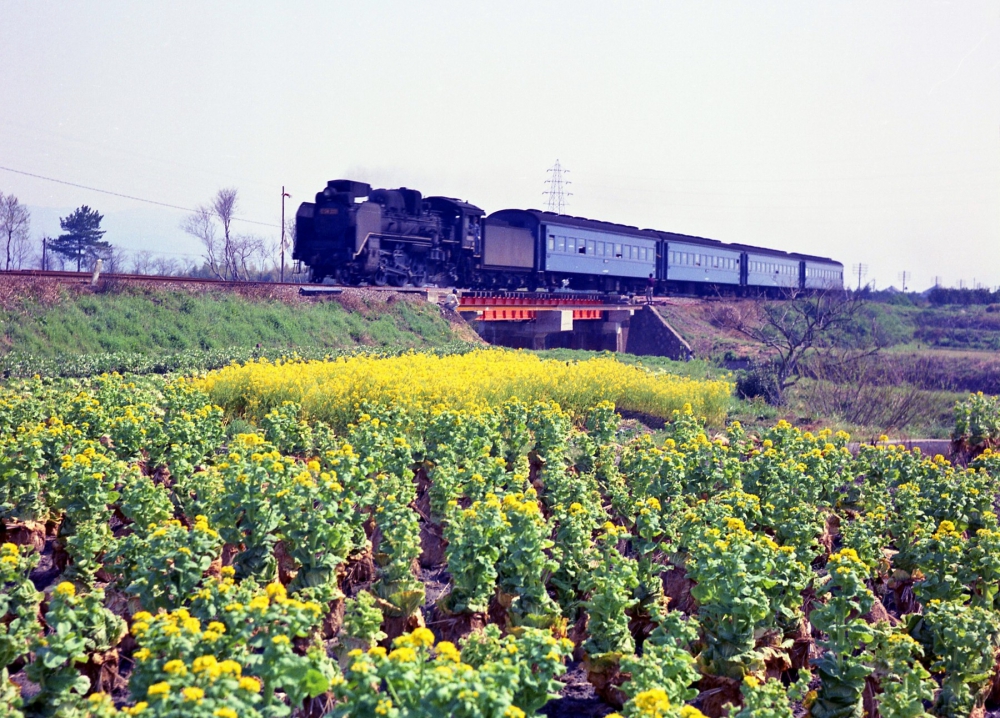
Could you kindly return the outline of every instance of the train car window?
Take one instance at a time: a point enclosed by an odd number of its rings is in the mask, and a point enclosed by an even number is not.
[[[548,240],[548,250],[552,252],[555,248],[555,236],[553,235],[549,235]]]
[[[564,252],[566,247],[566,238],[563,236],[557,236],[557,251]]]
[[[573,237],[567,237],[567,251],[571,253],[575,253],[577,246],[577,239]]]
[[[592,255],[596,255],[596,241],[592,240],[588,240],[587,245],[587,253]]]
[[[622,244],[618,243],[615,243],[614,248],[615,246],[615,257],[618,258],[622,258]]]

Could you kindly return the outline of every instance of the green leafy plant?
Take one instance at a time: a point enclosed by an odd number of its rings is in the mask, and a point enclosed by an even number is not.
[[[26,669],[27,676],[40,687],[40,691],[27,701],[26,708],[46,714],[55,714],[59,708],[77,706],[91,685],[89,679],[78,672],[77,665],[86,662],[93,653],[105,652],[117,644],[126,631],[125,622],[103,607],[104,592],[98,588],[80,596],[72,583],[62,582],[54,590],[44,619],[50,630],[32,639],[30,648],[35,657]]]
[[[824,653],[813,663],[822,682],[810,711],[817,718],[862,718],[862,693],[866,678],[871,672],[864,655],[858,656],[858,650],[873,641],[876,635],[872,627],[859,617],[869,611],[875,598],[865,584],[868,569],[852,549],[843,549],[829,557],[827,564],[829,579],[816,594],[826,601],[812,610],[810,618],[813,626],[826,634],[826,638],[818,642]]]

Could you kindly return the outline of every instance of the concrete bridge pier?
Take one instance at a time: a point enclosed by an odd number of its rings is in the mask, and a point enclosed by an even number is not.
[[[537,309],[531,319],[484,320],[482,311],[460,311],[484,340],[492,344],[514,348],[537,349],[565,348],[598,351],[609,351],[661,356],[684,360],[692,357],[691,348],[665,321],[651,306],[631,306],[601,310],[596,316],[574,319],[574,309]]]

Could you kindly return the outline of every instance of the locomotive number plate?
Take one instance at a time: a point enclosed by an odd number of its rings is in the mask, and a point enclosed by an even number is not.
[[[320,214],[327,215],[337,215],[339,212],[338,208],[321,208],[319,211]]]

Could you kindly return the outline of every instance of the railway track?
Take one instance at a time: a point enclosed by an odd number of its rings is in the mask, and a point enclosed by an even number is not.
[[[114,280],[128,282],[142,282],[158,284],[198,284],[208,286],[230,287],[239,286],[285,287],[319,287],[331,285],[315,285],[293,282],[233,281],[199,277],[112,273],[102,272],[99,276],[100,281]],[[51,279],[69,284],[91,284],[94,275],[90,272],[55,271],[43,270],[9,270],[0,272],[0,278],[9,277]],[[417,293],[426,292],[426,289],[411,287],[373,287],[364,287],[374,291]]]
[[[460,308],[519,308],[542,309],[549,307],[570,306],[577,307],[627,304],[627,299],[621,296],[592,292],[559,291],[554,292],[504,291],[460,290]],[[393,287],[371,286],[357,287],[284,282],[240,281],[228,281],[211,278],[115,273],[100,273],[99,281],[139,282],[166,285],[201,285],[207,287],[234,288],[239,287],[284,287],[297,288],[304,294],[316,294],[337,293],[345,289],[362,289],[366,291],[396,293],[419,294],[433,300],[451,292],[451,288],[425,287]],[[85,285],[93,283],[93,273],[87,272],[33,270],[0,271],[0,277],[46,279],[68,284]]]
[[[634,305],[629,297],[621,295],[567,290],[554,292],[459,290],[459,303],[455,310],[462,312],[474,312],[478,319],[486,321],[523,321],[535,319],[539,312],[556,309],[573,310],[574,319],[599,319],[608,311]],[[366,286],[360,287],[288,282],[228,281],[210,278],[114,273],[100,273],[99,282],[143,283],[165,286],[196,286],[233,290],[257,287],[263,289],[285,288],[296,290],[303,296],[333,296],[351,289],[382,293],[406,294],[439,304],[451,292],[451,288],[427,287],[394,287]],[[93,274],[85,272],[29,270],[0,271],[0,278],[43,279],[69,285],[83,286],[92,285]],[[657,297],[655,304],[675,304],[669,298]]]

